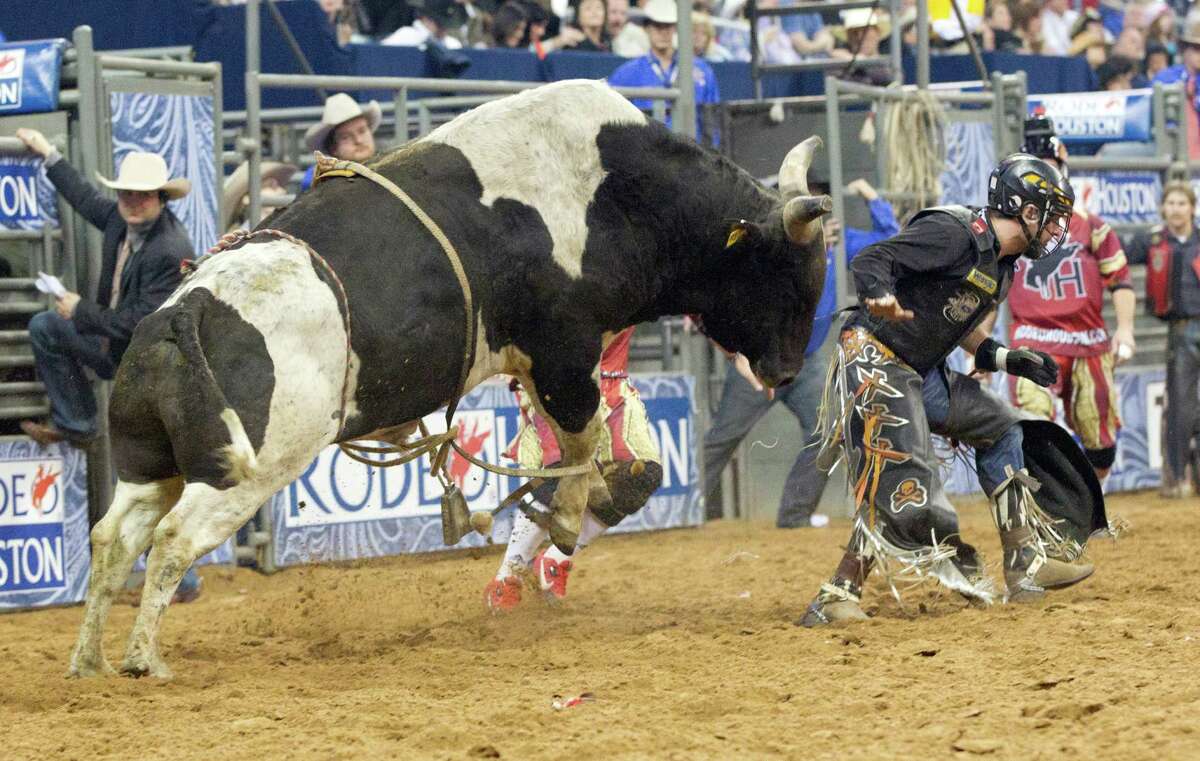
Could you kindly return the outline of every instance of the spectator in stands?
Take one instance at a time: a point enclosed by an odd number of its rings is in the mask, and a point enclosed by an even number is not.
[[[693,44],[694,55],[698,58],[703,58],[710,62],[724,62],[733,60],[732,53],[716,41],[716,31],[710,15],[702,12],[693,12],[692,16]]]
[[[1099,13],[1092,9],[1085,9],[1077,18],[1071,32],[1071,42],[1067,52],[1068,56],[1084,55],[1090,67],[1095,70],[1107,60],[1107,45],[1105,41],[1103,24]]]
[[[787,33],[796,52],[806,58],[824,58],[833,50],[835,42],[831,33],[825,26],[820,14],[815,12],[794,14],[782,17],[783,30]],[[778,5],[785,7],[795,4],[795,0],[777,0]]]
[[[1123,57],[1133,62],[1134,71],[1131,81],[1132,88],[1141,88],[1148,87],[1150,83],[1143,70],[1146,53],[1145,38],[1143,32],[1135,27],[1124,27],[1118,35],[1110,51],[1110,59],[1116,57]]]
[[[1041,14],[1043,46],[1042,53],[1046,55],[1065,56],[1070,48],[1070,34],[1079,13],[1071,8],[1071,0],[1046,0]]]
[[[1200,379],[1200,263],[1200,238],[1195,227],[1196,196],[1188,183],[1171,183],[1164,188],[1161,211],[1165,225],[1155,226],[1148,236],[1135,241],[1133,259],[1147,262],[1146,284],[1147,304],[1151,313],[1169,323],[1165,417],[1164,486],[1161,495],[1173,498],[1188,497],[1190,492],[1186,472],[1197,424],[1197,411],[1200,407],[1197,390]]]
[[[350,42],[351,37],[355,31],[354,20],[354,15],[347,6],[346,0],[317,0],[321,8],[325,13],[334,31],[339,46],[343,46]]]
[[[549,38],[546,36],[552,24],[557,23],[557,17],[554,16],[535,0],[519,0],[528,17],[526,44],[540,59],[544,59],[546,55],[557,50],[564,50],[582,42],[583,34],[576,28],[563,24],[558,27],[559,33]]]
[[[782,65],[799,63],[804,57],[796,48],[792,36],[787,33],[785,17],[775,16],[760,16],[757,20],[757,30],[760,58],[763,63],[773,65]],[[759,0],[758,5],[759,9],[771,9],[780,7],[780,0]],[[796,34],[802,37],[802,32]]]
[[[376,154],[374,135],[383,117],[378,102],[372,100],[364,108],[345,93],[336,93],[326,100],[320,122],[310,127],[305,134],[305,143],[309,151],[319,151],[339,159],[364,162]],[[311,185],[315,167],[309,167],[301,182],[301,190],[307,190]]]
[[[944,54],[961,54],[969,52],[969,47],[964,37],[962,27],[956,15],[951,10],[948,17],[932,20],[930,24],[931,34],[930,39],[931,47],[936,52]],[[972,12],[972,4],[966,0],[953,0],[957,5],[963,16],[963,21],[969,34],[977,37],[983,24],[983,18],[979,15]]]
[[[1168,84],[1184,81],[1186,97],[1192,108],[1186,109],[1187,125],[1185,132],[1188,141],[1189,159],[1195,160],[1200,159],[1200,116],[1197,111],[1200,107],[1200,93],[1197,89],[1197,75],[1200,71],[1200,16],[1192,15],[1188,19],[1188,24],[1180,38],[1181,57],[1182,63],[1158,71],[1153,77],[1153,81]],[[1148,61],[1151,54],[1148,46]]]
[[[1018,52],[1032,54],[1042,54],[1044,51],[1043,24],[1040,5],[1034,0],[1020,0],[1012,9],[1014,33],[1021,39],[1022,43]]]
[[[170,178],[165,160],[157,154],[134,151],[125,155],[115,181],[96,176],[103,185],[117,191],[117,201],[107,197],[79,174],[37,130],[22,128],[15,135],[30,151],[43,159],[46,176],[70,206],[103,234],[97,302],[70,291],[57,298],[54,310],[36,314],[27,326],[38,373],[50,401],[50,421],[22,420],[20,429],[42,447],[62,441],[77,447],[87,447],[97,436],[97,405],[85,368],[106,380],[112,379],[139,321],[163,304],[182,280],[181,264],[195,255],[186,228],[168,207],[166,202],[187,196],[192,184],[186,178]],[[201,582],[194,569],[188,569],[172,601],[189,602],[199,596]]]
[[[1013,30],[1013,17],[1008,3],[1004,0],[996,0],[988,5],[984,24],[981,29],[984,50],[999,52],[1018,52],[1023,44],[1022,40]]]
[[[574,26],[583,34],[583,40],[567,49],[582,52],[599,52],[606,53],[611,52],[611,40],[607,27],[607,16],[608,12],[606,0],[578,0],[574,4]]]
[[[408,3],[395,0],[357,0],[361,10],[360,16],[363,26],[363,32],[369,35],[373,39],[382,40],[398,29],[412,23],[415,18],[412,7]]]
[[[1179,53],[1178,40],[1176,34],[1176,18],[1171,8],[1164,2],[1157,0],[1146,5],[1143,10],[1142,17],[1146,23],[1145,30],[1147,43],[1154,42],[1165,48],[1172,60],[1176,60]]]
[[[466,20],[466,14],[461,5],[453,0],[408,0],[414,11],[415,19],[411,25],[399,28],[383,40],[381,44],[403,46],[422,46],[432,41],[452,50],[462,48],[462,42],[448,33],[451,29],[461,27]]]
[[[1135,62],[1123,56],[1114,55],[1096,70],[1100,89],[1106,91],[1116,91],[1134,89],[1133,80],[1138,71]]]
[[[842,70],[839,78],[876,86],[885,86],[891,83],[894,76],[888,63],[875,63],[867,64],[859,62],[863,59],[879,56],[881,52],[880,45],[882,39],[890,30],[890,22],[885,12],[876,8],[859,8],[841,11],[842,31],[846,45],[833,50],[833,57],[856,61],[854,65]]]
[[[1155,42],[1147,42],[1145,47],[1146,51],[1143,66],[1144,74],[1152,83],[1160,73],[1171,67],[1171,57],[1165,48],[1161,45]]]
[[[840,222],[828,216],[825,223],[825,241],[828,246],[824,289],[816,311],[814,328],[806,352],[806,362],[799,375],[791,384],[772,393],[753,387],[732,361],[727,370],[723,392],[711,426],[704,439],[705,487],[709,518],[721,518],[720,508],[711,499],[720,483],[722,473],[738,445],[775,401],[783,402],[796,417],[807,438],[815,432],[826,371],[825,364],[817,360],[837,312],[835,280],[834,251],[840,232]],[[826,525],[828,518],[816,512],[828,475],[816,466],[817,446],[807,446],[801,450],[787,477],[781,498],[776,524],[779,528],[795,528]],[[899,227],[891,207],[864,179],[857,179],[846,187],[863,198],[870,210],[873,226],[871,231],[846,229],[847,261],[868,245],[899,233]],[[810,190],[819,195],[826,191],[814,183]]]
[[[643,28],[629,21],[629,0],[608,0],[607,7],[608,11],[607,22],[608,32],[612,42],[612,52],[623,57],[632,58],[643,56],[649,52],[649,40]]]
[[[527,32],[527,19],[526,12],[520,4],[510,1],[500,6],[493,15],[490,26],[490,34],[489,47],[496,48],[521,48]]]
[[[249,194],[249,163],[244,161],[225,181],[222,196],[223,217],[218,228],[224,232],[253,229],[264,218],[280,206],[272,205],[271,199],[288,193],[288,184],[299,170],[295,165],[272,161],[264,161],[261,165],[261,191],[264,198],[259,219],[252,222],[247,218]]]
[[[675,42],[677,19],[677,10],[675,0],[649,0],[644,9],[646,29],[651,45],[651,52],[647,55],[624,63],[611,74],[607,81],[613,86],[636,87],[675,87],[677,72],[677,60]],[[696,138],[700,138],[703,133],[701,104],[719,102],[720,98],[716,77],[710,65],[702,59],[693,60],[693,78],[695,90],[696,116]],[[645,111],[651,110],[651,101],[644,99],[634,99],[633,103]],[[670,110],[666,119],[670,123]]]

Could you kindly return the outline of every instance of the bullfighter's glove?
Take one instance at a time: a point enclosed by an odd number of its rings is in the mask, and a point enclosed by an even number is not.
[[[988,337],[978,347],[975,354],[975,364],[977,368],[987,371],[1003,371],[1010,374],[1027,378],[1044,387],[1052,385],[1058,380],[1058,363],[1049,355],[1040,351],[1028,349],[1011,349]]]

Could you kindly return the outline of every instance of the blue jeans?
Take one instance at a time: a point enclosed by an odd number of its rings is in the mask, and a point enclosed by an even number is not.
[[[99,336],[79,334],[72,321],[63,318],[52,310],[34,315],[28,326],[38,376],[45,386],[50,402],[52,420],[59,429],[71,437],[90,438],[96,431],[96,403],[90,382],[84,372],[84,367],[91,368],[100,378],[109,379],[115,374],[115,367]]]
[[[200,586],[200,579],[194,565],[185,572],[177,589],[177,592],[189,592],[194,590]]]
[[[989,497],[1006,478],[1005,467],[1010,464],[1015,471],[1024,467],[1023,434],[1020,425],[1011,425],[991,444],[978,443],[974,448],[977,474],[982,487]],[[947,430],[951,417],[950,393],[947,377],[939,366],[928,372],[923,378],[922,395],[927,419],[932,432],[953,437],[964,432]]]
[[[704,487],[706,499],[712,496],[720,482],[721,475],[737,446],[775,402],[782,402],[797,418],[807,445],[815,430],[827,366],[814,354],[808,358],[795,380],[787,386],[777,390],[774,400],[767,399],[764,393],[756,390],[729,364],[721,399],[710,428],[704,439],[705,482]],[[798,455],[786,479],[777,517],[777,525],[781,527],[805,526],[816,508],[829,476],[816,467],[817,446],[805,446]]]
[[[1184,478],[1193,436],[1196,432],[1197,408],[1200,404],[1196,386],[1200,383],[1200,318],[1172,321],[1169,327],[1165,424],[1165,445],[1163,455],[1175,483],[1181,482]]]

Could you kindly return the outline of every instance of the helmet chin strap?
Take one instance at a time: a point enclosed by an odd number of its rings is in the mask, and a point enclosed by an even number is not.
[[[1039,225],[1035,236],[1031,236],[1028,232],[1026,220],[1023,215],[1018,217],[1020,223],[1020,227],[1027,243],[1027,245],[1022,255],[1033,260],[1038,259],[1045,255],[1045,251],[1040,249],[1040,239],[1045,227],[1047,213]]]

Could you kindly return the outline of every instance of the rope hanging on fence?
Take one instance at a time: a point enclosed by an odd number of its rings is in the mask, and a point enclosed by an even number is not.
[[[900,197],[895,204],[898,219],[904,220],[916,211],[938,203],[942,192],[940,181],[946,162],[946,118],[944,106],[927,92],[917,91],[913,97],[888,105],[884,127],[884,141],[887,159],[887,187],[892,191],[914,194],[912,198]]]

